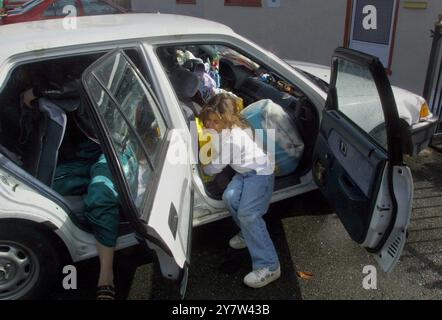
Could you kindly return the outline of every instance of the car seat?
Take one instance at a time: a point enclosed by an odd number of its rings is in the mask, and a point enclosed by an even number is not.
[[[58,151],[60,147],[66,130],[67,118],[65,111],[58,105],[46,98],[40,98],[38,101],[39,110],[42,115],[39,127],[39,135],[37,143],[40,145],[40,152],[37,159],[35,168],[36,170],[35,177],[43,183],[51,187],[53,182],[58,156]]]
[[[182,67],[178,67],[171,72],[170,79],[171,83],[181,104],[182,109],[187,122],[189,123],[191,121],[200,114],[202,107],[192,99],[197,95],[199,84],[199,80],[196,74]]]
[[[23,163],[20,158],[16,153],[12,152],[5,147],[0,144],[0,153],[15,164],[20,167],[24,164]]]
[[[50,99],[46,97],[39,98],[37,102],[39,114],[37,127],[35,131],[27,143],[32,144],[31,149],[32,151],[27,162],[27,170],[36,178],[47,186],[52,187],[56,167],[58,160],[58,153],[64,137],[67,125],[67,112],[71,112],[79,108],[80,102],[79,98],[72,98],[67,95],[62,95],[56,98]],[[66,96],[70,98],[63,98]]]

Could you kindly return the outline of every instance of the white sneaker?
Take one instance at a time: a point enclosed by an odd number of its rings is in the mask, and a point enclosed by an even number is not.
[[[242,233],[238,233],[238,234],[231,238],[229,242],[229,246],[234,249],[243,249],[247,247],[247,246],[244,239],[241,234]]]
[[[279,266],[275,271],[270,271],[270,269],[268,268],[263,268],[255,270],[251,272],[244,277],[244,284],[252,288],[259,288],[263,287],[276,280],[281,276],[281,270]]]

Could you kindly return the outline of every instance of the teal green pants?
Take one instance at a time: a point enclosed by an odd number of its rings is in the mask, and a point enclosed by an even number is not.
[[[106,159],[98,145],[87,142],[82,144],[74,160],[63,164],[57,167],[53,186],[54,190],[64,196],[73,195],[82,195],[87,194],[84,200],[85,206],[85,216],[92,228],[97,241],[103,245],[109,247],[115,247],[118,235],[119,221],[119,197],[109,168]]]

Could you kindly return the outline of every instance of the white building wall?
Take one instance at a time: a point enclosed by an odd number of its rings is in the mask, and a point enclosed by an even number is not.
[[[284,58],[312,62],[326,65],[330,65],[330,58],[334,48],[343,45],[345,29],[345,21],[347,0],[280,0],[280,8],[271,8],[267,6],[267,0],[262,0],[263,7],[258,8],[250,7],[224,6],[224,0],[198,0],[196,5],[176,4],[176,0],[132,0],[132,10],[142,12],[157,12],[190,15],[220,22],[232,27],[236,32],[247,37],[260,45]],[[427,0],[428,8],[424,10],[415,10],[403,8],[405,1],[401,0],[397,26],[393,59],[391,81],[394,84],[422,95],[431,44],[430,32],[442,11],[442,0]]]
[[[174,13],[195,16],[223,23],[231,27],[238,33],[248,38],[284,58],[299,60],[305,60],[323,64],[329,64],[332,50],[343,43],[345,23],[346,0],[335,0],[331,1],[319,0],[281,0],[280,8],[268,8],[264,0],[261,8],[232,6],[224,6],[224,0],[197,0],[197,5],[177,5],[175,0],[132,0],[132,11]]]
[[[430,55],[432,40],[430,30],[434,30],[434,25],[438,19],[438,15],[442,13],[442,0],[428,0],[428,9],[422,10],[417,10],[405,9],[402,2],[399,11],[396,34],[396,42],[393,57],[391,82],[399,86],[403,87],[419,94],[423,93],[424,84]]]

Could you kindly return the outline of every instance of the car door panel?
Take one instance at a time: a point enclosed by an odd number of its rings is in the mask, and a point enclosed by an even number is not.
[[[321,129],[316,146],[317,153],[322,155],[316,160],[320,163],[315,164],[314,176],[315,182],[320,185],[327,199],[336,203],[336,210],[351,238],[358,243],[362,243],[366,236],[371,216],[371,196],[373,188],[378,182],[379,171],[386,160],[386,156],[379,151],[369,147],[359,131],[354,128],[341,116],[334,112],[323,114]],[[327,177],[321,177],[317,171],[320,166],[326,173]]]
[[[413,187],[411,170],[406,166],[394,166],[392,178],[393,183],[394,197],[396,201],[397,211],[391,213],[391,220],[395,221],[393,226],[391,223],[384,234],[387,238],[384,245],[382,245],[382,239],[372,252],[375,252],[375,258],[384,270],[391,271],[393,266],[398,262],[401,253],[405,245],[407,234],[407,228],[410,222],[410,213],[412,209],[412,205],[410,200],[413,196],[414,187]]]
[[[188,259],[187,251],[189,231],[191,227],[193,204],[191,202],[193,189],[192,189],[190,175],[190,167],[185,159],[177,158],[176,154],[186,155],[187,145],[185,141],[185,134],[180,130],[173,130],[168,134],[169,144],[163,162],[163,166],[159,179],[156,184],[156,188],[148,200],[152,205],[144,208],[141,219],[147,222],[150,228],[161,232],[162,236],[161,238],[170,250],[175,259],[177,264],[183,267]],[[160,211],[163,214],[152,214]],[[174,146],[182,146],[177,149]]]
[[[346,126],[345,121],[335,119],[336,113],[330,113],[330,116],[327,115],[324,120],[327,122],[336,122],[335,126],[340,129],[331,129],[328,134],[328,144],[332,154],[339,162],[342,166],[346,168],[347,176],[358,186],[360,190],[366,197],[370,196],[373,184],[376,177],[377,171],[380,163],[388,158],[378,149],[374,149],[365,144],[365,140],[360,138],[360,134],[350,126]]]
[[[334,208],[343,225],[353,240],[374,254],[384,271],[390,271],[398,260],[405,242],[405,236],[410,216],[413,184],[410,170],[403,163],[398,133],[399,123],[394,97],[383,67],[377,58],[348,49],[338,48],[334,55],[330,90],[314,152],[313,171],[314,180],[325,197]],[[373,135],[371,129],[385,122],[384,136]]]

